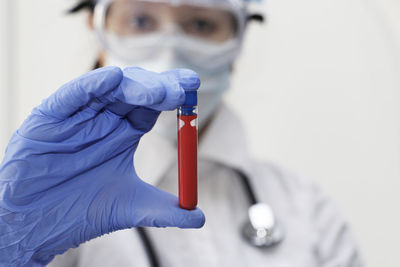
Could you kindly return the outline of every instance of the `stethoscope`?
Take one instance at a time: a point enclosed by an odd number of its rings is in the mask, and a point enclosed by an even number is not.
[[[242,234],[245,240],[251,245],[258,248],[268,248],[276,245],[283,241],[284,237],[284,233],[281,225],[277,222],[276,217],[271,207],[266,203],[258,201],[258,200],[247,175],[240,170],[236,169],[235,171],[241,180],[242,183],[250,202],[250,206],[248,210],[248,221],[242,226]]]
[[[255,192],[250,183],[248,176],[242,170],[235,169],[234,171],[239,177],[241,181],[249,200],[250,204],[248,211],[248,220],[243,225],[241,233],[243,237],[248,243],[250,245],[257,248],[264,249],[270,248],[276,246],[284,240],[284,233],[281,225],[277,222],[275,214],[269,205],[257,200]],[[152,267],[157,267],[161,266],[152,243],[145,228],[140,227],[136,229],[146,250],[147,256]]]

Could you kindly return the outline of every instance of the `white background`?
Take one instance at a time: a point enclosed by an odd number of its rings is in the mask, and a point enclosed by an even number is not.
[[[254,25],[250,27],[245,48],[236,67],[235,86],[226,97],[246,123],[252,151],[259,157],[279,162],[315,179],[336,202],[349,220],[368,266],[400,267],[399,247],[400,241],[400,193],[400,58],[400,1],[393,0],[269,0],[265,9],[268,15],[268,25]],[[64,11],[72,4],[73,0],[1,0],[0,5],[0,147],[2,152],[11,134],[35,105],[65,82],[89,69],[93,63],[96,50],[94,39],[85,27],[85,15],[65,16]]]

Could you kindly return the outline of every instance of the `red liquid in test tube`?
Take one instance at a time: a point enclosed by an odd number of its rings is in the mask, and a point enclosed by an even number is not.
[[[191,210],[196,208],[197,204],[197,142],[198,138],[197,133],[197,91],[188,91],[186,94],[186,99],[185,104],[178,109],[178,164],[179,186],[179,204],[181,208]]]

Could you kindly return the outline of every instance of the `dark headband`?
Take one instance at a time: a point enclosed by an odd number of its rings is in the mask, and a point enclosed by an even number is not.
[[[93,11],[95,6],[95,1],[93,0],[82,0],[72,8],[69,11],[68,9],[68,13],[75,13],[85,9],[88,10]]]

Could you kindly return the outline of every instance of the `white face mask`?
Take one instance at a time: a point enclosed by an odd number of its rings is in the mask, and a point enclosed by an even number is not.
[[[201,85],[198,92],[199,111],[198,120],[200,129],[205,126],[207,121],[217,108],[221,100],[223,93],[230,87],[230,75],[231,77],[230,65],[219,66],[211,72],[208,65],[203,68],[199,66],[194,67],[192,63],[189,63],[181,57],[178,53],[183,50],[182,47],[186,44],[190,45],[190,50],[195,51],[204,51],[203,54],[208,52],[218,55],[220,59],[224,55],[231,57],[233,55],[226,52],[229,47],[222,45],[223,46],[212,45],[214,49],[210,49],[209,44],[187,40],[189,42],[183,42],[181,39],[174,42],[181,45],[177,48],[170,45],[166,45],[161,47],[157,47],[157,52],[154,51],[155,47],[148,46],[145,50],[143,43],[144,40],[134,40],[140,44],[140,49],[141,55],[145,54],[149,55],[152,50],[155,56],[149,56],[141,59],[139,55],[136,59],[128,56],[131,60],[122,61],[119,56],[107,54],[105,60],[105,65],[111,65],[118,66],[122,68],[129,66],[138,66],[147,70],[158,72],[162,72],[168,70],[178,68],[187,68],[195,70],[198,74],[201,81]],[[161,114],[153,130],[173,140],[176,140],[176,111],[166,111]],[[199,63],[206,64],[204,57],[194,54],[192,60],[196,60],[196,56]],[[154,34],[151,38],[158,38]],[[139,51],[132,47],[132,51]],[[216,61],[209,61],[210,64]]]

